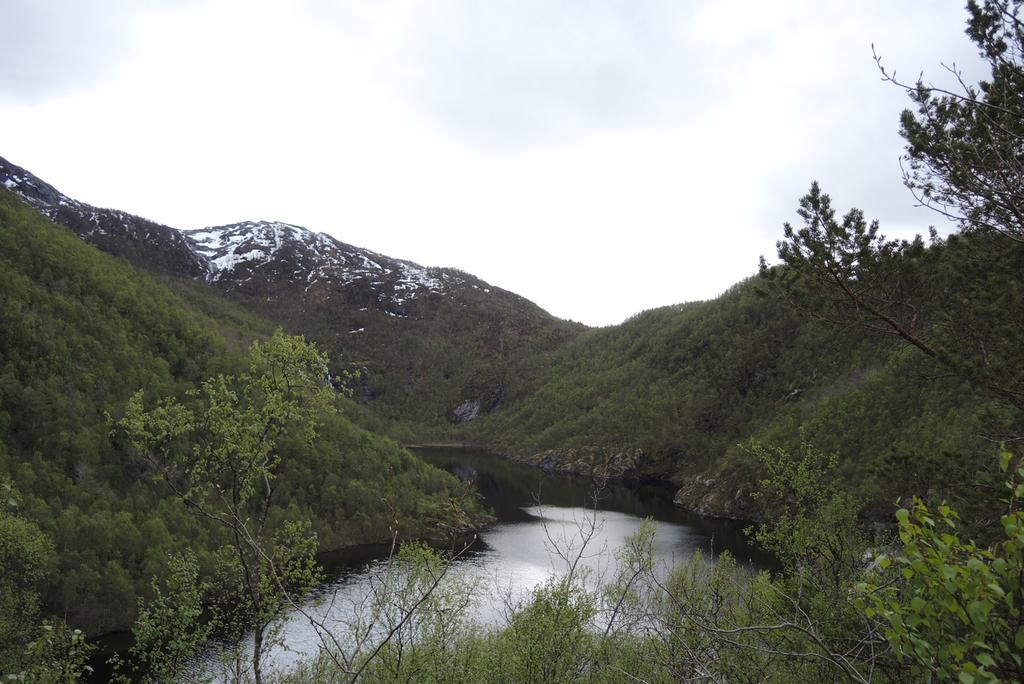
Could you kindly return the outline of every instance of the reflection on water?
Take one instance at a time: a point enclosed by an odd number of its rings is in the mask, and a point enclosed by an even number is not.
[[[527,508],[539,502],[546,506],[594,508],[595,496],[599,510],[626,514],[636,519],[651,518],[661,523],[673,523],[686,528],[703,540],[701,548],[714,555],[727,550],[743,562],[752,562],[759,567],[771,566],[772,558],[750,545],[743,531],[746,525],[734,521],[704,518],[676,507],[672,502],[674,491],[669,485],[629,485],[618,482],[609,482],[597,488],[590,478],[548,474],[538,469],[529,468],[485,452],[459,449],[416,449],[416,453],[426,461],[465,479],[472,479],[488,504],[494,511],[499,523],[531,520]]]
[[[509,606],[528,596],[531,591],[551,577],[565,573],[571,563],[578,559],[578,570],[592,586],[615,575],[615,553],[649,516],[658,522],[653,549],[662,570],[690,558],[698,550],[711,557],[727,549],[741,562],[763,567],[769,562],[747,543],[740,525],[726,521],[706,520],[679,510],[671,504],[671,491],[649,487],[631,487],[618,483],[596,484],[588,479],[549,475],[482,452],[465,450],[423,449],[416,452],[430,463],[474,483],[498,518],[460,558],[449,573],[451,581],[475,588],[468,616],[482,625],[496,625],[504,619]],[[366,612],[366,605],[389,548],[369,545],[322,557],[333,578],[303,610],[329,626],[343,644],[351,637],[353,619]],[[276,648],[269,657],[271,669],[284,669],[316,653],[322,641],[305,616],[296,610],[287,618],[283,632],[283,647]]]

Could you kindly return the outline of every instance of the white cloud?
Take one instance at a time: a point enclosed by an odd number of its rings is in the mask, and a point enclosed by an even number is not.
[[[0,130],[9,131],[0,153],[84,201],[124,209],[183,228],[255,218],[279,219],[330,232],[344,241],[429,265],[456,266],[530,298],[558,315],[603,325],[645,308],[714,295],[755,270],[758,254],[768,253],[812,179],[820,179],[841,208],[855,204],[899,228],[923,230],[934,217],[911,209],[909,195],[899,186],[897,116],[907,100],[895,87],[880,83],[869,50],[874,40],[890,63],[914,75],[920,67],[939,74],[939,60],[975,54],[962,32],[962,9],[905,3],[729,2],[446,2],[342,3],[312,0],[297,4],[215,0],[178,5],[158,2],[120,19],[113,1],[89,4],[81,35],[18,4],[6,31],[20,36],[21,60],[39,63],[19,81],[0,79]],[[83,59],[78,75],[51,77],[105,36],[116,49]]]
[[[108,78],[120,68],[138,46],[135,23],[138,18],[176,0],[45,0],[0,0],[0,103],[22,101],[43,101],[52,96],[92,87]]]

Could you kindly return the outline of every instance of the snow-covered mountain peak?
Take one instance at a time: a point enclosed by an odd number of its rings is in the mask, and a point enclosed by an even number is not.
[[[104,250],[154,270],[176,276],[203,278],[223,289],[263,299],[356,305],[358,311],[376,310],[397,318],[418,315],[412,301],[437,296],[452,298],[468,288],[490,293],[487,284],[457,270],[426,267],[346,244],[325,233],[317,233],[297,225],[275,221],[252,221],[181,231],[122,211],[99,208],[71,199],[26,170],[0,157],[0,187],[13,191],[51,219],[72,229],[82,238]]]
[[[275,280],[301,284],[306,295],[320,292],[322,297],[330,299],[332,291],[361,284],[376,294],[378,306],[394,315],[404,315],[404,303],[419,296],[444,292],[447,285],[462,283],[465,279],[441,269],[424,267],[416,263],[395,259],[344,243],[324,233],[316,233],[300,226],[281,222],[247,221],[240,223],[183,231],[196,252],[206,258],[209,265],[207,279],[227,284],[248,282],[258,274]]]

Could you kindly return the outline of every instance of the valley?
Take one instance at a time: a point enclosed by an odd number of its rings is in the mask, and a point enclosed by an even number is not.
[[[462,272],[396,260],[290,224],[253,221],[184,232],[72,200],[23,169],[0,160],[0,181],[42,212],[76,231],[83,240],[152,272],[173,289],[210,292],[316,342],[331,357],[335,376],[347,379],[366,426],[406,443],[469,441],[525,462],[564,472],[676,483],[679,504],[706,515],[753,519],[762,515],[751,498],[752,477],[742,442],[753,438],[796,447],[802,428],[813,442],[841,454],[844,477],[854,484],[869,516],[887,518],[899,497],[914,494],[916,463],[903,463],[903,475],[892,472],[887,459],[905,443],[930,460],[936,443],[956,460],[932,465],[969,472],[988,461],[988,443],[976,434],[997,428],[976,417],[987,401],[957,378],[941,378],[886,338],[854,329],[837,336],[834,326],[797,315],[755,278],[739,284],[717,299],[644,312],[617,326],[593,329],[554,318],[531,303]],[[131,257],[144,230],[148,240],[158,235],[145,258]],[[940,414],[963,414],[958,420],[935,422]],[[937,473],[935,481],[956,482],[960,477]],[[934,249],[935,260],[943,260],[951,249]]]
[[[914,105],[900,116],[902,179],[915,202],[946,222],[923,236],[887,239],[879,222],[812,183],[778,231],[775,249],[718,296],[645,309],[614,325],[593,327],[554,316],[536,303],[457,268],[414,263],[341,240],[351,228],[340,220],[325,232],[262,217],[186,230],[70,197],[31,171],[0,156],[0,679],[38,684],[84,681],[367,682],[848,682],[997,684],[1024,679],[1024,213],[1020,196],[1024,129],[1024,2],[969,2],[967,32],[991,77],[974,85],[953,66],[954,90],[901,82],[875,54],[880,77]],[[717,236],[733,215],[725,210],[708,224],[687,225],[687,248],[710,263],[734,246]],[[553,232],[518,269],[567,269],[590,252],[558,243]],[[475,230],[516,232],[509,203]],[[619,215],[616,237],[639,233],[640,212]],[[613,283],[624,291],[649,288],[642,268]],[[737,204],[778,190],[774,180],[729,199]],[[536,160],[519,150],[496,163],[505,170]],[[536,201],[562,201],[556,182]],[[512,203],[518,188],[500,185]]]

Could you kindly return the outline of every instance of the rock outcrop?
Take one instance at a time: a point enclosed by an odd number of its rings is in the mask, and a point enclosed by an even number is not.
[[[742,487],[730,491],[722,487],[713,475],[705,474],[698,474],[682,480],[673,500],[674,504],[702,516],[743,520],[754,520],[758,518],[751,492]]]
[[[627,480],[639,480],[642,476],[640,467],[645,457],[643,451],[637,448],[619,449],[603,447],[578,447],[548,450],[527,456],[514,456],[511,460],[553,473],[575,474],[590,477]]]

